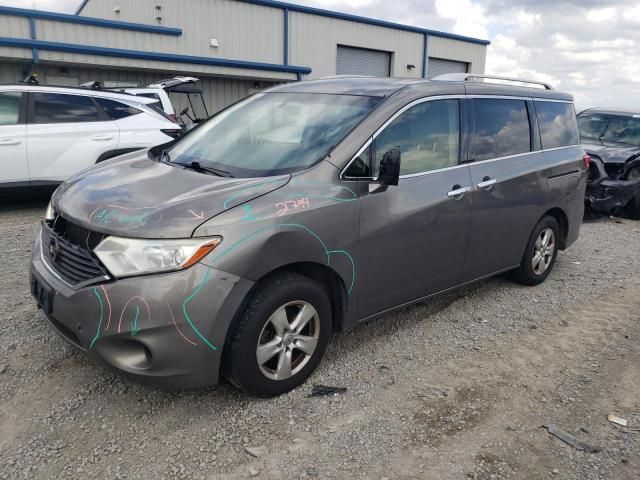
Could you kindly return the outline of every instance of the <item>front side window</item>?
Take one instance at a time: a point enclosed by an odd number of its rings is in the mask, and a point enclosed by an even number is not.
[[[0,92],[0,125],[16,125],[19,121],[22,93],[14,92]]]
[[[99,121],[99,113],[97,108],[89,96],[73,95],[50,93],[33,93],[34,111],[34,119],[36,124],[69,123],[78,123]]]
[[[633,146],[640,146],[640,118],[633,116],[626,117],[620,116],[612,116],[602,140],[606,142],[610,142]]]
[[[474,99],[475,130],[474,159],[478,161],[515,155],[531,151],[531,142],[530,125],[526,103],[522,100],[496,99]]]
[[[256,94],[218,114],[173,146],[168,152],[173,163],[186,164],[197,162],[202,166],[225,171],[236,177],[258,177],[290,173],[308,168],[322,159],[345,138],[348,133],[365,118],[381,100],[377,97],[323,94],[285,93],[274,92]]]
[[[457,165],[459,161],[460,141],[460,125],[459,102],[455,100],[439,100],[423,102],[409,109],[393,121],[375,140],[375,156],[373,163],[375,177],[379,169],[379,165],[385,153],[395,148],[399,148],[401,153],[401,175],[407,175],[440,169]]]
[[[579,135],[575,112],[572,104],[568,103],[535,101],[535,106],[536,114],[540,130],[541,140],[543,149],[549,149],[575,145],[579,144]]]
[[[593,114],[588,114],[578,116],[578,122],[580,134],[583,139],[599,140],[603,136],[611,117],[609,115]]]

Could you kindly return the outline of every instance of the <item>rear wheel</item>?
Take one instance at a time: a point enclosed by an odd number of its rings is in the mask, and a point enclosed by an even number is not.
[[[275,396],[289,391],[303,383],[316,368],[326,349],[332,330],[331,305],[322,287],[307,277],[291,272],[282,272],[267,279],[256,287],[242,316],[230,328],[228,343],[225,347],[223,366],[227,379],[245,392],[261,396]]]
[[[559,249],[560,231],[557,221],[551,216],[544,216],[534,229],[527,245],[520,267],[511,274],[512,278],[517,282],[526,285],[537,285],[545,281],[554,266],[557,255]]]

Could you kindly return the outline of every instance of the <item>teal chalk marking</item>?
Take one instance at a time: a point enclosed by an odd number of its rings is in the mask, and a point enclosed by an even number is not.
[[[187,311],[186,306],[202,289],[208,280],[210,272],[210,270],[208,269],[201,283],[191,295],[184,300],[182,307],[183,313],[188,323],[191,328],[202,341],[210,348],[214,351],[218,349],[210,343],[195,326],[191,320],[189,316]]]
[[[103,303],[101,298],[97,290],[94,286],[93,291],[94,295],[96,296],[99,302],[100,308],[100,315],[98,327],[96,334],[91,343],[89,348],[92,349],[99,336],[103,319],[104,313]]]
[[[347,295],[349,295],[354,287],[355,281],[356,276],[355,263],[352,256],[346,251],[344,250],[333,250],[328,252],[330,254],[340,254],[344,255],[348,257],[351,263],[352,267],[352,279],[351,284],[347,292]]]
[[[213,262],[217,261],[236,249],[243,243],[257,235],[262,232],[269,229],[277,227],[291,227],[300,228],[304,230],[310,234],[318,240],[321,244],[324,249],[327,256],[327,265],[329,262],[329,256],[327,247],[317,234],[316,234],[308,228],[302,225],[298,224],[274,224],[262,228],[243,238],[237,242],[232,245],[215,258],[210,261]],[[209,266],[213,266],[210,263]]]
[[[131,324],[131,332],[130,332],[132,336],[135,336],[139,331],[137,324],[140,316],[140,309],[139,305],[136,305],[136,314],[134,319]]]
[[[242,208],[245,212],[245,216],[239,219],[241,220],[254,221],[258,218],[254,215],[252,207],[249,205],[243,205]]]

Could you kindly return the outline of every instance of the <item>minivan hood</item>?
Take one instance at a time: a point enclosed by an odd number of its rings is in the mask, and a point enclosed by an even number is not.
[[[152,160],[145,154],[129,155],[106,162],[72,177],[57,190],[53,199],[54,208],[65,218],[90,230],[121,236],[140,238],[189,238],[198,226],[220,213],[284,186],[290,179],[290,175],[265,178],[224,178]]]

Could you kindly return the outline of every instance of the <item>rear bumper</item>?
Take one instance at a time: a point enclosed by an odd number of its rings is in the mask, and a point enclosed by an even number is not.
[[[222,353],[228,327],[253,284],[249,281],[199,263],[184,271],[122,279],[75,289],[61,280],[41,256],[41,244],[39,235],[33,250],[31,274],[32,281],[51,289],[51,305],[46,315],[53,329],[76,348],[104,364],[121,375],[137,382],[174,388],[194,388],[214,385],[218,382]]]

